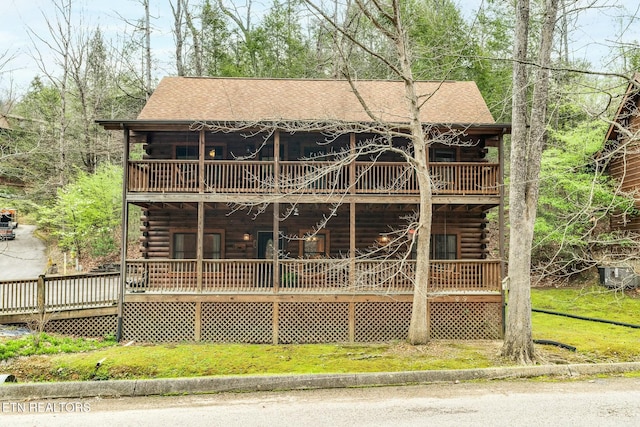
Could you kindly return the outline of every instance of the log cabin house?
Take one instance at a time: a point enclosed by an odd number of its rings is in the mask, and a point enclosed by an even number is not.
[[[415,256],[411,251],[412,229],[409,220],[418,209],[419,195],[413,170],[395,149],[411,150],[402,133],[408,122],[403,83],[390,81],[355,81],[357,92],[369,109],[369,115],[347,81],[274,79],[164,77],[136,120],[99,120],[104,129],[124,132],[124,236],[130,215],[141,215],[140,236],[141,258],[122,257],[123,292],[119,306],[121,338],[148,341],[200,341],[278,343],[329,342],[368,342],[406,339],[410,320]],[[422,99],[421,119],[430,138],[429,157],[433,196],[429,308],[432,339],[500,339],[504,314],[501,280],[503,273],[503,162],[502,139],[511,126],[495,122],[474,82],[417,82]],[[489,212],[499,231],[497,250],[489,250]],[[389,149],[370,151],[367,142],[384,136]],[[393,129],[373,121],[371,115],[382,118]]]
[[[634,194],[636,208],[640,210],[640,73],[636,73],[631,79],[627,87],[626,91],[606,134],[604,144],[604,151],[598,155],[598,162],[606,165],[607,171],[619,184],[619,189],[625,193]],[[611,222],[612,228],[640,234],[640,217],[626,214],[611,216]]]

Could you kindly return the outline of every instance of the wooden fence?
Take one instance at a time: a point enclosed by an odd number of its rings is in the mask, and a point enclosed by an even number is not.
[[[119,289],[120,273],[98,273],[96,274],[83,274],[64,276],[41,276],[37,279],[5,281],[0,281],[0,315],[17,314],[25,314],[37,312],[44,313],[65,310],[106,307],[116,305]]]

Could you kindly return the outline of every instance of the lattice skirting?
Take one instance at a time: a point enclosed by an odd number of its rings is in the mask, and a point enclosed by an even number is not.
[[[411,315],[411,302],[384,302],[156,302],[125,302],[123,325],[123,339],[150,342],[203,341],[213,342],[268,343],[375,342],[381,342],[406,339]],[[431,317],[431,331],[433,339],[499,339],[502,335],[502,310],[500,302],[433,302],[430,307]]]
[[[146,302],[144,303],[125,303],[123,314],[123,339],[147,342],[164,342],[195,341],[196,302]]]
[[[432,339],[459,339],[463,340],[472,339],[499,339],[502,335],[502,308],[500,303],[462,302],[457,302],[453,303],[431,303],[431,335]]]
[[[273,339],[273,303],[202,303],[202,324],[201,340],[215,342],[256,343],[271,343]]]
[[[49,333],[57,333],[69,335],[88,337],[104,337],[108,335],[115,336],[117,327],[117,315],[107,315],[105,316],[97,316],[77,318],[51,320],[46,323],[44,330]]]

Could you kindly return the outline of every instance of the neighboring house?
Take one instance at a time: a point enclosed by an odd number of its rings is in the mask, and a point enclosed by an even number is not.
[[[352,153],[380,129],[364,110],[347,81],[277,79],[164,77],[136,120],[99,120],[104,129],[124,131],[125,187],[124,232],[134,206],[141,209],[141,259],[122,258],[127,287],[121,310],[123,339],[163,341],[196,340],[235,342],[295,343],[300,342],[364,342],[406,339],[410,318],[415,260],[383,256],[391,230],[405,225],[405,218],[418,210],[419,197],[412,171],[399,155],[389,151],[374,159],[366,154],[325,176],[321,167],[332,164],[341,150]],[[496,255],[488,250],[488,211],[495,210],[499,219],[499,243],[503,243],[502,139],[511,126],[495,122],[474,82],[419,82],[416,86],[424,101],[420,116],[431,138],[453,137],[447,144],[433,144],[429,151],[434,196],[429,307],[432,338],[472,339],[501,338],[504,312],[501,280],[504,268],[502,247]],[[354,84],[372,112],[399,126],[407,123],[404,84],[390,81],[358,81]],[[326,123],[341,123],[339,134],[327,141]],[[312,232],[320,220],[338,204],[337,210],[324,228]],[[407,139],[395,135],[393,147],[407,147]],[[372,246],[380,249],[377,256],[365,255]],[[409,231],[404,244],[413,237]]]
[[[11,128],[7,119],[5,115],[1,114],[0,115],[0,131],[5,130],[11,130]]]
[[[640,210],[640,115],[639,111],[640,101],[640,73],[636,73],[631,80],[628,87],[608,130],[605,139],[605,146],[603,153],[599,155],[600,162],[606,162],[609,174],[618,181],[620,190],[627,193],[635,193],[636,207]],[[640,216],[622,215],[614,215],[612,219],[612,227],[640,234]]]

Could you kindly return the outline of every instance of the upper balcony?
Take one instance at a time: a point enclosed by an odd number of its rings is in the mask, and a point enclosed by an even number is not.
[[[269,194],[321,195],[338,194],[363,195],[418,195],[419,191],[414,170],[404,163],[394,162],[358,162],[340,166],[328,162],[298,161],[247,161],[225,160],[200,162],[196,160],[133,160],[128,162],[128,184],[127,189],[129,193],[164,193]],[[478,162],[436,162],[430,164],[433,194],[439,196],[500,196],[500,168],[498,163]]]

